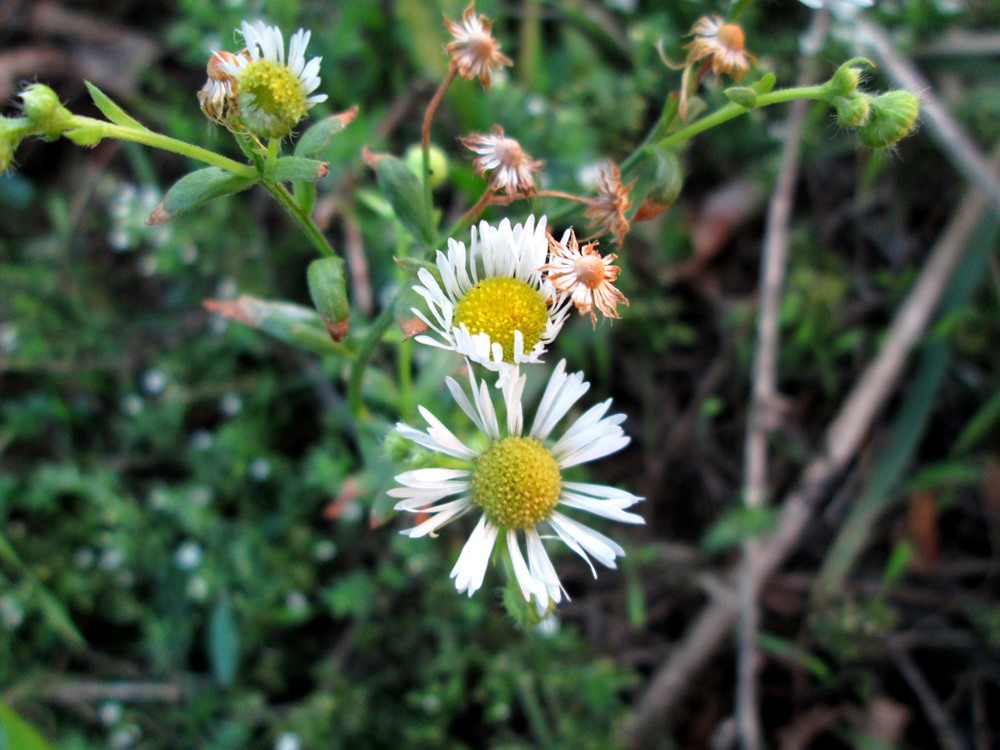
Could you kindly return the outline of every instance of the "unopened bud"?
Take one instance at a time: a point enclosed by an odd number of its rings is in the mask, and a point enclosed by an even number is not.
[[[307,269],[307,278],[311,297],[333,341],[340,343],[347,335],[350,313],[350,308],[346,290],[343,260],[337,257],[328,257],[314,260]]]
[[[865,71],[858,65],[864,65],[868,67],[874,67],[873,63],[866,58],[854,58],[842,64],[835,72],[826,86],[831,96],[849,97],[856,93]]]
[[[447,182],[449,166],[447,155],[440,147],[432,144],[429,150],[429,179],[431,188],[436,189]],[[422,148],[420,144],[412,144],[405,153],[404,160],[409,168],[420,178],[423,173],[423,161]]]
[[[31,126],[26,118],[12,118],[0,117],[0,172],[6,171],[13,159],[14,154],[22,139],[31,133]]]
[[[858,93],[850,97],[841,97],[836,100],[834,105],[837,113],[837,124],[844,128],[855,128],[860,127],[868,123],[871,114],[870,95]]]
[[[20,95],[23,102],[23,108],[25,116],[32,126],[33,130],[46,139],[51,140],[58,138],[69,126],[72,120],[72,113],[63,106],[55,92],[50,88],[42,84],[31,84]]]
[[[870,103],[870,120],[858,130],[862,141],[869,148],[887,148],[893,146],[913,131],[919,114],[919,99],[909,91],[897,90],[888,92],[873,98]]]

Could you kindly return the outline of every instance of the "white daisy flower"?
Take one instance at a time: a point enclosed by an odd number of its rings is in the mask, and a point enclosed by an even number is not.
[[[457,404],[488,440],[486,447],[474,447],[460,440],[422,405],[419,410],[429,427],[425,432],[403,424],[396,425],[401,436],[431,450],[470,463],[470,468],[422,468],[396,476],[399,486],[388,493],[399,500],[395,509],[430,516],[403,534],[413,537],[432,535],[442,526],[476,508],[483,512],[451,573],[458,591],[471,595],[482,586],[487,566],[498,539],[502,555],[523,598],[534,603],[542,617],[566,595],[543,544],[540,529],[546,526],[589,564],[596,577],[591,556],[611,569],[624,551],[616,542],[565,514],[566,509],[583,511],[624,523],[643,524],[643,518],[625,510],[644,498],[604,485],[564,481],[562,472],[571,467],[609,455],[625,447],[630,441],[621,428],[624,414],[607,415],[611,398],[585,411],[555,440],[549,439],[558,423],[589,388],[581,372],[567,374],[562,360],[549,379],[530,428],[525,432],[521,398],[526,379],[524,375],[506,381],[502,392],[506,408],[506,427],[502,430],[487,386],[470,374],[472,401],[453,378],[445,381]],[[521,550],[522,535],[527,549],[527,562]]]
[[[311,35],[311,31],[300,29],[291,37],[286,62],[283,36],[279,28],[257,21],[252,25],[244,21],[240,32],[246,44],[246,51],[238,55],[220,56],[217,68],[236,81],[239,116],[243,125],[257,136],[268,138],[281,138],[287,136],[313,105],[328,99],[326,94],[312,94],[320,85],[319,70],[322,57],[315,57],[306,62],[305,51]]]
[[[548,345],[556,336],[567,318],[569,298],[561,294],[539,270],[546,260],[548,249],[545,218],[530,217],[523,223],[512,226],[506,218],[496,228],[484,222],[472,229],[472,238],[468,252],[464,243],[449,239],[447,254],[438,251],[436,261],[444,287],[426,268],[418,272],[419,284],[412,288],[427,301],[429,315],[414,307],[414,312],[437,336],[423,335],[415,337],[418,342],[454,351],[500,375],[501,382],[514,374],[521,363],[539,363]]]

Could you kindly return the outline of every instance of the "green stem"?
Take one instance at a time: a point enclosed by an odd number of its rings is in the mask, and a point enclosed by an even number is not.
[[[335,257],[336,253],[323,234],[313,221],[311,217],[295,199],[283,184],[265,178],[261,183],[282,206],[292,216],[321,255]]]
[[[138,129],[121,126],[93,118],[74,115],[70,129],[98,127],[105,137],[138,143],[188,157],[219,168],[240,176],[257,177],[256,171],[252,166],[234,160],[211,151],[168,136],[144,129]]]
[[[356,420],[360,421],[365,415],[362,393],[362,386],[364,374],[376,347],[392,323],[394,318],[392,305],[384,308],[372,324],[358,350],[356,359],[352,363],[347,389],[347,398],[349,406]]]
[[[731,103],[667,136],[658,141],[656,145],[663,148],[668,148],[684,142],[696,135],[752,110],[735,103]],[[755,108],[802,99],[820,100],[826,98],[828,89],[823,85],[816,85],[789,88],[758,95]]]

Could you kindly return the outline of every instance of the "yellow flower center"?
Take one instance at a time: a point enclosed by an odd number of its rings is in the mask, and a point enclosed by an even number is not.
[[[245,118],[244,124],[257,135],[270,138],[280,138],[289,134],[294,126],[307,114],[308,106],[300,80],[287,65],[280,65],[264,59],[259,59],[250,63],[241,69],[239,80],[239,100],[241,111]]]
[[[494,443],[475,463],[471,481],[473,502],[483,508],[488,520],[506,529],[521,529],[532,528],[539,522],[548,518],[558,502],[561,490],[561,476],[558,464],[549,450],[533,438],[510,436]]]
[[[471,334],[487,333],[492,343],[499,343],[503,349],[503,360],[514,365],[514,332],[520,330],[523,336],[525,353],[529,353],[540,340],[545,331],[548,315],[546,304],[538,291],[520,279],[504,277],[493,277],[481,281],[471,288],[459,302],[456,308],[455,324],[465,324]]]

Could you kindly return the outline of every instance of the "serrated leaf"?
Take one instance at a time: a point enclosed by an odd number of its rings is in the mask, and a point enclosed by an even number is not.
[[[324,118],[305,131],[296,144],[294,151],[295,157],[312,158],[320,158],[335,137],[351,123],[357,114],[358,108],[355,106],[347,111]]]
[[[52,750],[52,747],[39,732],[26,722],[9,706],[4,702],[0,700],[0,750]]]
[[[89,81],[84,82],[95,104],[109,121],[120,126],[148,132],[147,128],[129,115],[115,102]]]
[[[183,212],[202,205],[222,196],[233,194],[249,188],[256,183],[255,179],[236,175],[216,167],[208,167],[193,172],[181,178],[169,189],[163,200],[146,222],[150,225],[158,225]]]
[[[230,685],[234,681],[239,660],[240,634],[229,597],[225,596],[217,601],[211,614],[207,636],[208,640],[207,647],[211,672],[222,685]]]
[[[412,236],[426,246],[432,246],[435,241],[435,231],[430,223],[423,186],[419,179],[403,161],[393,156],[385,154],[374,154],[366,150],[365,157],[367,162],[376,172],[378,183],[385,197],[393,209],[395,216]]]
[[[723,514],[708,530],[702,538],[701,547],[707,554],[714,554],[738,545],[749,539],[757,537],[775,528],[777,513],[774,508],[753,508],[742,505]]]
[[[302,182],[315,183],[327,175],[329,171],[329,164],[318,160],[294,156],[279,158],[267,178],[280,182]]]

